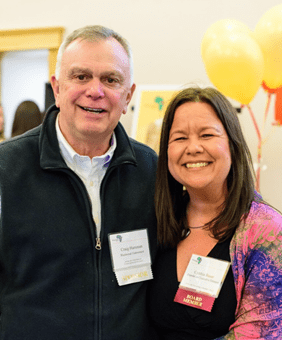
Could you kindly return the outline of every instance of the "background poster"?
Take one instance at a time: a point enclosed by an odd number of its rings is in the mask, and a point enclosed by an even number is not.
[[[136,88],[136,106],[134,110],[134,114],[132,128],[131,137],[142,143],[146,144],[152,148],[158,153],[159,145],[159,139],[163,117],[168,104],[173,96],[182,89],[180,85],[143,85]]]

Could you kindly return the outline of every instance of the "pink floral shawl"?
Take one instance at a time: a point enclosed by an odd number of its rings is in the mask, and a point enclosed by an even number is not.
[[[253,202],[250,212],[245,223],[242,222],[236,232],[230,244],[230,252],[237,299],[236,318],[235,322],[231,325],[228,334],[217,339],[223,340],[226,339],[230,340],[269,339],[282,339],[282,216],[270,207],[261,203]]]

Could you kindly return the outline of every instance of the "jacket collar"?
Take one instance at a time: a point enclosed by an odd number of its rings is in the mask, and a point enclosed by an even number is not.
[[[40,164],[43,169],[68,169],[67,165],[61,155],[57,138],[55,126],[56,118],[60,110],[53,104],[48,110],[44,119],[40,133],[39,140]],[[121,123],[119,123],[115,129],[115,133],[117,141],[117,147],[114,153],[113,158],[109,167],[117,166],[126,163],[137,164],[135,154],[129,139]]]

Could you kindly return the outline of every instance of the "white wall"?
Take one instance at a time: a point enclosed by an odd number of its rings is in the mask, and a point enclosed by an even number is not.
[[[200,47],[202,37],[210,25],[219,20],[229,18],[236,19],[248,25],[250,29],[254,29],[258,21],[265,12],[272,7],[281,3],[281,0],[170,0],[82,0],[78,2],[74,0],[24,0],[3,0],[5,7],[2,3],[0,14],[0,29],[27,28],[45,26],[64,26],[67,34],[79,27],[90,24],[101,24],[114,29],[128,39],[133,48],[135,64],[135,83],[140,84],[184,84],[192,82],[199,82],[206,85],[210,84],[201,58]],[[282,169],[282,127],[276,129],[263,147],[263,158],[267,168],[261,175],[261,191],[265,199],[282,211],[282,180],[279,175]],[[245,135],[254,159],[256,158],[257,137],[248,112],[244,109],[240,117]],[[261,124],[266,102],[266,94],[260,90],[251,104],[259,123]],[[122,120],[128,132],[130,130],[132,115],[129,109],[128,113]],[[269,118],[269,122],[266,130],[270,130],[273,111],[272,106]]]
[[[1,87],[2,85],[1,96],[2,104],[5,117],[5,136],[10,138],[15,112],[18,106],[22,101],[29,100],[34,101],[42,112],[44,111],[45,99],[45,84],[48,80],[49,71],[48,68],[48,50],[38,50],[36,51],[20,51],[10,52],[5,55],[2,61],[1,70]]]

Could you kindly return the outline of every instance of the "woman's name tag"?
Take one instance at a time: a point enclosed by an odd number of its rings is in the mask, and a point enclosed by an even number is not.
[[[175,297],[174,301],[180,303],[196,308],[208,311],[210,312],[213,306],[215,299],[217,298],[230,266],[230,262],[197,255],[193,254],[182,279]]]
[[[152,279],[153,277],[151,267],[151,261],[147,231],[146,229],[142,229],[128,232],[123,232],[109,235],[109,240],[112,258],[113,270],[116,276],[119,286]]]

